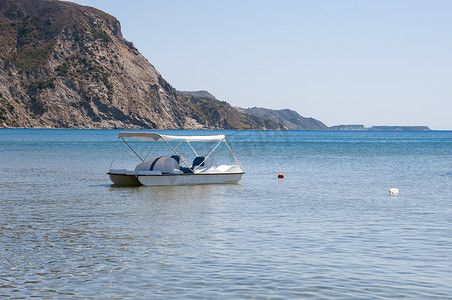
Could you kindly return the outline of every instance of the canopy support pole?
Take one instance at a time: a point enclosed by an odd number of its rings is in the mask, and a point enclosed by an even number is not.
[[[124,138],[121,137],[121,138],[126,144],[133,152],[143,163],[144,161],[133,149],[124,139]]]
[[[119,138],[118,137],[117,142],[116,149],[113,156],[110,166],[109,170],[111,170],[114,160],[118,151]]]
[[[184,140],[181,140],[174,149],[174,150],[178,150],[177,149],[183,141]]]
[[[188,141],[186,141],[187,143],[193,151],[197,157],[198,156],[199,156],[195,150]]]
[[[179,155],[173,147],[162,137],[162,140],[165,141],[165,142],[171,149],[175,154],[179,156]],[[186,162],[185,163],[185,159],[182,160],[185,165],[189,168],[190,168]]]
[[[229,146],[225,139],[223,140],[224,142],[225,143],[232,154],[237,163],[243,172],[244,170],[236,157],[232,150]]]
[[[193,168],[193,172],[196,169],[206,161],[207,159],[213,152],[221,143],[223,141],[219,141],[217,144],[204,159],[200,164]]]
[[[153,148],[156,143],[156,140],[154,140],[154,142],[150,148],[147,154],[146,155],[145,160],[147,160],[148,155],[149,155]]]

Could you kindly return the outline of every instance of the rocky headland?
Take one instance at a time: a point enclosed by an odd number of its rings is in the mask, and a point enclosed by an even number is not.
[[[94,8],[63,1],[29,0],[1,0],[0,5],[0,127],[51,128],[121,128],[184,129],[285,129],[282,124],[266,119],[241,113],[227,103],[197,92],[193,94],[177,92],[133,45],[122,36],[120,23],[115,17]]]
[[[288,130],[329,130],[328,126],[320,121],[313,118],[307,118],[300,115],[295,111],[289,109],[275,110],[264,108],[259,107],[247,108],[241,108],[237,107],[237,110],[245,114],[252,115],[268,119],[281,124]]]

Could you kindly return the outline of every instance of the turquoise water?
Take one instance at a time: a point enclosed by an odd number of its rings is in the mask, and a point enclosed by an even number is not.
[[[246,173],[239,185],[220,185],[122,188],[111,186],[106,173],[116,152],[115,167],[133,167],[138,161],[124,145],[118,143],[116,130],[38,130],[0,129],[0,298],[40,297],[45,298],[207,298],[281,298],[385,299],[389,298],[450,299],[452,292],[452,132],[364,132],[162,131],[173,134],[225,134]],[[225,149],[219,149],[217,161],[232,159]],[[139,153],[146,153],[148,144],[136,142]],[[399,196],[389,196],[388,191],[393,186],[400,190]],[[283,172],[285,179],[276,179]]]

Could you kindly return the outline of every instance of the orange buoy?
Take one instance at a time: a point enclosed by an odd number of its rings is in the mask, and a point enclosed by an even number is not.
[[[283,174],[279,174],[278,177],[279,179],[283,179],[284,177],[284,175]]]

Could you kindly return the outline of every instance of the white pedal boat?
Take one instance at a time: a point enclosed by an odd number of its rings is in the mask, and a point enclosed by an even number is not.
[[[182,136],[162,135],[157,133],[139,132],[120,132],[118,136],[133,152],[141,161],[135,168],[135,170],[119,169],[112,169],[114,157],[107,173],[113,183],[117,185],[134,186],[140,185],[153,186],[187,185],[198,184],[217,184],[238,183],[244,173],[244,171],[225,139],[225,135],[205,136]],[[234,158],[237,164],[231,165],[222,165],[216,166],[212,163],[210,158],[212,154],[222,142],[225,144]],[[148,153],[144,159],[140,157],[137,153],[127,142],[124,138],[130,138],[150,140],[154,141]],[[206,156],[199,156],[190,143],[191,142],[206,142],[208,141],[217,141],[216,145]],[[171,156],[157,156],[147,159],[156,142],[160,140],[164,141],[171,150]],[[191,166],[187,163],[183,156],[178,153],[177,149],[182,142],[186,142],[194,152],[195,157]],[[167,142],[172,140],[178,140],[179,144],[174,148]]]

